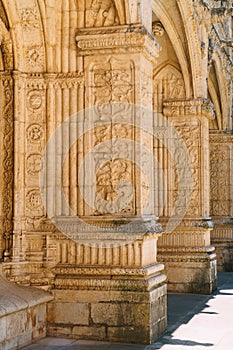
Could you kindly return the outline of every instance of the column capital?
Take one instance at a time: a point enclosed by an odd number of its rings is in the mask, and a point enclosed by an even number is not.
[[[146,56],[148,60],[154,62],[158,56],[161,49],[161,47],[152,35],[148,32],[144,26],[140,25],[133,25],[131,26],[126,25],[122,26],[107,27],[79,29],[76,36],[76,42],[79,56],[87,56],[99,54],[121,54],[138,53],[143,52]]]

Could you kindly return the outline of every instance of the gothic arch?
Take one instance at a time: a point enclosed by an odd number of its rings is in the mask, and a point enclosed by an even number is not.
[[[218,52],[214,52],[212,62],[212,69],[214,70],[214,74],[216,77],[218,86],[219,94],[219,104],[221,109],[222,115],[222,126],[223,130],[230,129],[231,127],[231,120],[230,122],[231,115],[230,110],[229,108],[230,104],[228,100],[228,90],[229,92],[227,80],[225,76],[225,72],[222,61]],[[211,83],[211,74],[209,74],[209,79]],[[211,72],[211,67],[209,71]]]
[[[38,72],[42,72],[45,70],[46,66],[44,31],[43,30],[41,13],[38,4],[38,0],[31,0],[27,1],[26,6],[24,1],[11,0],[13,1],[2,0],[9,23],[10,31],[12,39],[14,54],[14,69],[24,72],[31,71]]]
[[[177,1],[185,30],[185,34],[187,39],[189,54],[191,67],[192,77],[192,82],[194,98],[202,97],[205,95],[205,91],[203,91],[203,79],[206,80],[202,76],[203,72],[202,63],[201,49],[200,44],[200,40],[198,36],[197,26],[194,20],[190,2],[186,1],[177,0]]]
[[[186,94],[186,98],[191,98],[192,96],[192,88],[190,78],[189,69],[189,65],[187,57],[183,45],[176,27],[176,25],[161,0],[156,0],[158,1],[153,0],[152,7],[155,14],[156,14],[163,25],[172,43],[180,64],[182,70],[182,74],[184,78]]]
[[[166,63],[157,69],[154,75],[153,82],[154,80],[154,107],[157,112],[162,112],[163,101],[169,99],[184,99],[186,94],[185,91],[185,85],[184,80],[182,74],[176,66]]]

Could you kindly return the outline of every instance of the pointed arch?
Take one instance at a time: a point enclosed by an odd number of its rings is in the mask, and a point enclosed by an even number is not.
[[[187,40],[189,54],[191,67],[192,77],[192,82],[194,97],[195,98],[203,97],[205,95],[205,91],[203,91],[204,86],[203,81],[204,83],[207,77],[203,77],[203,73],[201,49],[200,40],[198,36],[198,29],[194,19],[193,14],[191,3],[189,1],[185,1],[177,0],[177,3],[179,8],[183,23]]]
[[[182,74],[184,78],[185,87],[186,93],[186,98],[191,98],[193,94],[189,71],[189,65],[186,53],[185,52],[183,45],[176,27],[176,25],[161,0],[153,0],[152,4],[152,8],[155,14],[156,14],[163,25],[172,43],[180,64],[182,70]]]
[[[158,112],[162,112],[163,101],[169,99],[184,99],[186,95],[185,90],[185,85],[183,77],[181,72],[174,66],[170,64],[165,64],[156,71],[153,79],[154,83],[154,109]]]
[[[224,69],[220,54],[216,51],[213,53],[212,66],[214,70],[217,81],[219,93],[219,103],[222,113],[222,126],[223,130],[230,129],[231,127],[231,111],[230,109],[231,103],[229,100],[228,93],[229,89],[228,88],[229,82],[228,82],[224,73]],[[210,80],[211,80],[211,76],[209,75]]]

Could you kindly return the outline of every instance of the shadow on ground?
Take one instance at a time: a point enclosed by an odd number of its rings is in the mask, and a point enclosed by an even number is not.
[[[192,348],[201,349],[207,348],[215,349],[215,344],[209,340],[214,338],[212,336],[216,329],[210,328],[210,333],[206,332],[205,341],[196,334],[189,322],[199,315],[206,316],[206,321],[211,319],[212,325],[214,321],[213,318],[219,316],[219,312],[214,309],[212,312],[209,303],[218,297],[225,298],[220,300],[220,307],[222,304],[227,305],[225,297],[233,296],[233,273],[220,273],[218,276],[218,288],[216,292],[211,295],[179,294],[168,294],[168,327],[166,332],[152,345],[139,345],[89,341],[74,340],[64,339],[59,341],[58,339],[48,338],[27,347],[24,350],[69,350],[136,350],[179,349],[187,350]],[[189,327],[188,331],[181,332],[183,338],[183,335],[190,339],[180,339],[180,330],[186,326]],[[207,324],[203,323],[204,328],[209,325]],[[199,324],[199,329],[202,329],[202,325]],[[198,324],[199,319],[197,319],[195,324]],[[212,337],[208,340],[208,334]],[[203,317],[199,321],[203,322]],[[222,350],[229,350],[225,348],[226,349],[219,348]]]

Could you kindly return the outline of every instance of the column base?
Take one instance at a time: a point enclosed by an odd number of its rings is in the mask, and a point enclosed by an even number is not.
[[[210,245],[210,234],[213,225],[211,221],[207,220],[183,220],[183,226],[179,227],[170,233],[166,233],[158,239],[158,260],[165,265],[165,272],[168,278],[168,292],[185,293],[210,294],[217,288],[217,266],[215,248]]]
[[[216,256],[214,252],[214,247],[208,246],[210,247],[198,248],[174,248],[160,249],[158,256],[159,261],[163,262],[165,266],[165,273],[167,274],[168,282],[168,292],[183,293],[211,294],[217,287],[217,279]]]
[[[167,288],[165,283],[166,277],[162,272],[163,268],[163,264],[154,264],[156,265],[144,268],[104,268],[60,266],[55,268],[56,278],[55,276],[54,301],[49,305],[48,316],[48,336],[62,336],[79,339],[87,339],[134,343],[149,344],[155,341],[166,329],[167,324],[166,299]]]
[[[217,270],[220,272],[232,272],[233,270],[233,227],[232,222],[230,226],[230,224],[222,225],[217,225],[211,233],[211,243],[215,248],[216,253],[217,257]]]

